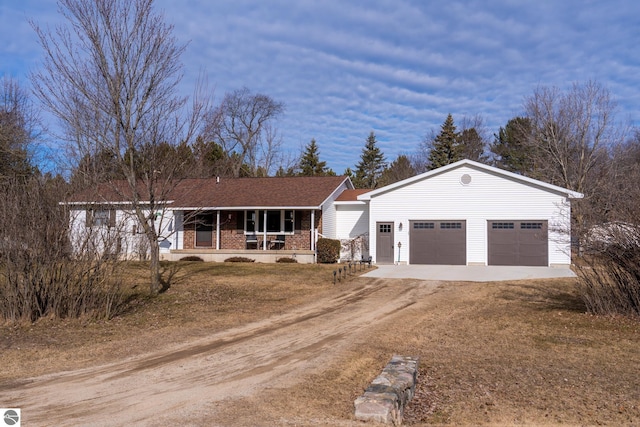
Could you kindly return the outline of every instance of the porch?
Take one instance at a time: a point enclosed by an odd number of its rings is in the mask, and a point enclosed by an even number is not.
[[[172,250],[167,253],[161,254],[161,259],[169,261],[178,261],[183,258],[189,256],[196,256],[207,262],[223,262],[227,259],[233,257],[243,257],[255,260],[255,262],[264,263],[274,263],[280,258],[293,258],[299,263],[315,263],[315,251],[307,250],[276,250],[248,249],[244,250],[240,249],[214,249],[198,248],[196,249],[190,249]]]
[[[322,213],[313,209],[255,209],[249,208],[240,210],[230,209],[190,211],[176,212],[177,233],[175,244],[162,254],[163,259],[176,260],[189,256],[197,256],[206,261],[223,261],[231,257],[244,257],[253,259],[257,262],[274,262],[279,258],[293,258],[302,263],[315,263],[315,244],[321,224]]]

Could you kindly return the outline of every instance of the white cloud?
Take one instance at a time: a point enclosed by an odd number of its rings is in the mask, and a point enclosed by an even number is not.
[[[621,116],[640,121],[640,63],[636,50],[640,42],[640,4],[629,0],[595,1],[515,0],[459,1],[387,0],[352,1],[332,0],[289,0],[214,2],[206,0],[158,1],[157,6],[165,11],[165,18],[174,25],[178,40],[190,43],[183,60],[185,66],[184,93],[189,94],[198,75],[204,69],[219,101],[225,92],[244,86],[287,103],[287,112],[280,125],[286,147],[297,153],[312,137],[317,139],[321,154],[338,173],[357,162],[369,131],[374,130],[390,162],[400,153],[411,152],[424,136],[439,128],[449,112],[458,120],[481,113],[491,134],[521,111],[522,100],[538,85],[552,85],[565,88],[573,82],[595,79],[608,87],[619,102]],[[18,73],[37,59],[38,51],[34,36],[22,16],[33,16],[36,20],[56,21],[54,2],[29,1],[0,7],[0,58],[3,70]]]

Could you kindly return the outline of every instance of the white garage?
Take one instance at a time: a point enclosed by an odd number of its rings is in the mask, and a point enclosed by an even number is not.
[[[360,195],[356,198],[368,212],[370,254],[376,263],[464,265],[569,266],[571,262],[570,249],[570,199],[583,197],[579,193],[469,160],[463,160]]]

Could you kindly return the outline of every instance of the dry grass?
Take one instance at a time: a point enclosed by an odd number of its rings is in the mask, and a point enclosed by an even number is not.
[[[640,323],[634,319],[597,317],[587,314],[575,291],[574,280],[547,280],[506,283],[447,283],[434,295],[353,344],[352,349],[320,375],[313,375],[292,389],[273,391],[258,398],[244,400],[226,408],[220,415],[222,420],[234,420],[234,425],[360,425],[353,421],[353,401],[380,371],[393,354],[418,355],[421,359],[418,392],[405,414],[405,425],[637,425],[640,421],[640,376],[636,373],[640,362]],[[240,411],[240,407],[252,407],[252,412]]]
[[[494,425],[635,425],[640,424],[640,323],[637,319],[590,316],[576,294],[574,279],[503,283],[444,283],[437,292],[370,330],[321,373],[309,375],[293,388],[265,390],[258,396],[236,400],[215,409],[218,425],[360,425],[353,420],[353,401],[396,353],[421,357],[418,393],[405,415],[405,424]],[[169,341],[185,341],[218,330],[281,312],[338,290],[331,282],[333,266],[186,263],[168,294],[149,301],[139,294],[125,315],[112,321],[94,322],[44,320],[33,325],[1,326],[3,362],[2,381],[117,359],[165,345]],[[145,270],[132,265],[131,278],[142,286]]]
[[[3,367],[0,371],[0,382],[111,361],[150,351],[170,344],[183,342],[227,328],[270,316],[334,290],[332,272],[335,266],[325,265],[211,263],[194,262],[178,262],[171,266],[177,268],[169,291],[156,298],[147,298],[147,267],[142,263],[133,263],[127,270],[129,302],[123,315],[108,321],[43,319],[35,323],[11,324],[0,325],[0,345]]]

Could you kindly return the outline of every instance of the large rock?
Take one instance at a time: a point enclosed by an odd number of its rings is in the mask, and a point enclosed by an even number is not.
[[[373,421],[381,423],[392,424],[397,426],[401,424],[405,406],[412,398],[414,394],[419,360],[417,357],[395,355],[383,370],[379,376],[374,379],[363,395],[357,398],[354,403],[356,419],[363,421]]]

